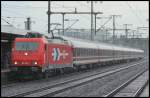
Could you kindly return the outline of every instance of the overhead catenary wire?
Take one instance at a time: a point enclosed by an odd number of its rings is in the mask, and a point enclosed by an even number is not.
[[[98,28],[96,32],[99,32],[97,31],[101,30],[102,26],[103,28],[105,24],[106,25],[112,18],[111,16],[99,29]]]
[[[18,13],[17,11],[10,11],[11,9],[8,10],[8,9],[4,9],[14,14],[17,14],[17,15],[19,14],[19,15],[21,15],[21,16],[25,16],[25,17],[22,17],[22,18],[27,18],[27,15],[26,15],[20,12]],[[47,22],[47,20],[43,20],[43,19],[41,20],[41,18],[37,18],[37,17],[31,17],[31,18],[35,18],[41,21],[41,22],[45,23],[45,22]],[[28,7],[26,7],[27,9],[29,6],[30,8],[40,8],[40,7],[30,7],[29,5]],[[70,8],[63,5],[63,8]],[[18,5],[16,7],[25,7],[25,6],[18,6]],[[5,8],[8,8],[8,6],[4,6]],[[87,20],[89,20],[88,18],[86,18]],[[21,17],[18,17],[18,18],[21,18]],[[45,7],[46,9],[47,7]],[[71,9],[69,9],[70,11]],[[55,4],[58,5],[58,4]],[[12,6],[15,7],[15,6]],[[46,21],[44,22],[44,21]],[[73,8],[73,7],[72,7]],[[9,16],[8,16],[9,17]],[[17,18],[17,17],[16,17]],[[84,18],[85,19],[85,18]]]
[[[7,24],[11,25],[13,24],[11,24],[3,18],[1,16],[1,19],[5,21]]]

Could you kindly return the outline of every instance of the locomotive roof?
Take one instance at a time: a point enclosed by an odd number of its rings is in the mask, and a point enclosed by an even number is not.
[[[132,51],[143,52],[143,50],[132,48],[120,46],[115,45],[111,44],[108,44],[100,42],[86,40],[80,39],[69,37],[63,36],[59,36],[60,38],[64,38],[63,39],[68,41],[71,42],[74,47],[83,48],[93,48],[94,49],[100,47],[98,48],[110,50],[116,49],[114,50],[128,51]]]

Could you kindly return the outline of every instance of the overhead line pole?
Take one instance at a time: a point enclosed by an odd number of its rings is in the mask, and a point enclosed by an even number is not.
[[[63,34],[64,36],[64,17],[65,13],[62,13],[62,19],[63,25],[62,23]]]
[[[48,1],[48,33],[50,33],[50,1]]]
[[[52,38],[54,38],[53,32],[51,32],[50,20],[51,10],[51,3],[52,2],[48,1],[48,13],[47,11],[48,17],[48,34],[52,33]]]
[[[95,15],[95,36],[96,34],[96,17],[97,13],[93,14]]]
[[[128,29],[129,31],[128,26],[131,25],[133,24],[123,24],[125,25],[125,29],[126,39],[127,42],[128,36]]]
[[[115,40],[114,36],[115,38],[115,28],[116,30],[115,23],[115,18],[118,16],[122,16],[120,15],[112,15],[113,21],[113,44]]]
[[[93,40],[93,1],[91,1],[91,40]]]

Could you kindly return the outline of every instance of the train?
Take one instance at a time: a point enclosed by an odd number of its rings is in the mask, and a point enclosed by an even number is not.
[[[143,50],[125,47],[109,44],[97,42],[80,39],[73,38],[64,36],[56,36],[52,38],[53,37],[50,38],[41,34],[37,33],[27,33],[26,37],[20,38],[15,38],[14,42],[12,46],[11,59],[11,66],[10,68],[12,73],[14,73],[17,75],[23,74],[36,76],[41,75],[45,77],[48,77],[51,72],[55,71],[59,72],[63,72],[65,69],[70,68],[77,70],[78,70],[85,67],[90,68],[95,65],[100,66],[106,64],[114,64],[112,63],[127,61],[132,60],[139,59],[143,58],[143,55],[144,51]]]

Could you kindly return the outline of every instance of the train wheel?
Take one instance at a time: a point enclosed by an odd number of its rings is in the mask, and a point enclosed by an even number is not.
[[[50,78],[48,77],[53,74],[50,74],[53,72],[50,71],[45,71],[43,74],[43,78]]]
[[[81,68],[80,66],[77,66],[77,70],[78,72],[82,69]]]
[[[43,78],[48,78],[48,73],[44,72],[46,73],[43,73]]]
[[[64,74],[64,68],[60,68],[59,71],[60,69],[60,74]]]
[[[76,71],[78,71],[78,67],[77,66],[73,66],[74,71],[78,72]]]
[[[90,65],[91,64],[87,65],[87,69],[90,69]]]
[[[38,79],[42,79],[43,78],[43,74],[41,73],[40,73],[36,76],[37,75],[33,75]]]

